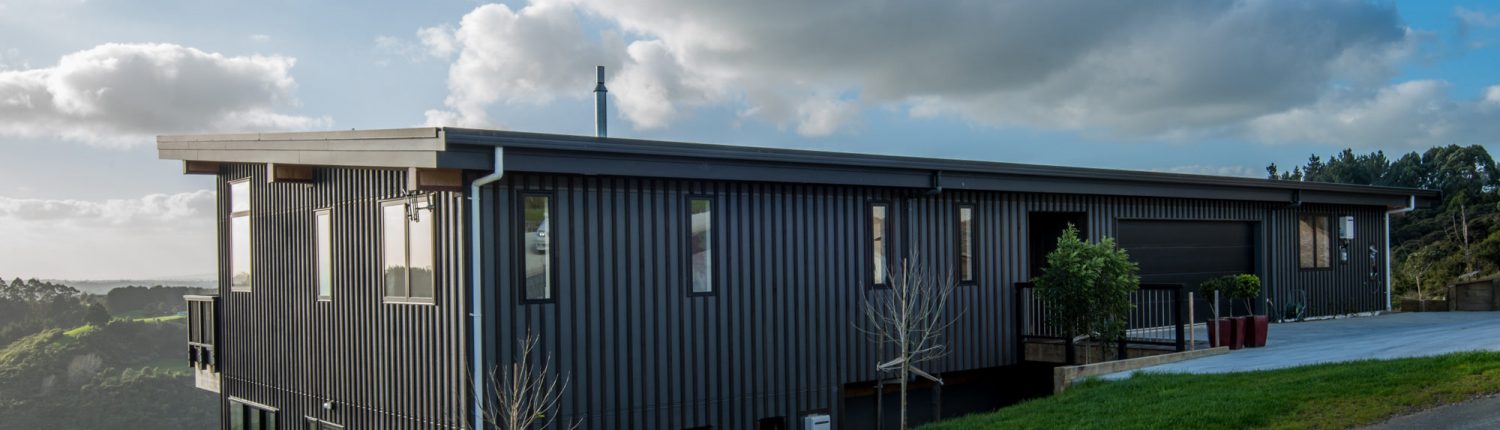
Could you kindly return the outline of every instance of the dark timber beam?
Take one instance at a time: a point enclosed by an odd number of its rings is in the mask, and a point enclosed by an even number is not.
[[[418,168],[409,168],[407,172],[407,190],[412,191],[463,191],[463,169],[440,169]]]
[[[313,182],[313,170],[312,166],[302,165],[295,165],[267,163],[267,178],[269,183],[309,183]]]
[[[184,160],[184,174],[193,175],[217,175],[220,171],[221,163],[217,162]]]

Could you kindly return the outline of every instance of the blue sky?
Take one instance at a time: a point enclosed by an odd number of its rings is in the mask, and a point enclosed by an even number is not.
[[[155,159],[153,134],[192,132],[389,128],[426,125],[459,125],[587,135],[592,131],[592,64],[610,65],[612,136],[1258,177],[1268,162],[1289,166],[1351,146],[1360,151],[1405,152],[1439,144],[1487,144],[1500,130],[1500,3],[1478,1],[1344,2],[1311,3],[1248,1],[1041,2],[964,5],[941,2],[737,2],[542,0],[495,5],[466,1],[399,2],[47,1],[0,0],[0,240],[0,277],[87,278],[198,276],[212,274],[211,181],[179,174],[180,164]]]

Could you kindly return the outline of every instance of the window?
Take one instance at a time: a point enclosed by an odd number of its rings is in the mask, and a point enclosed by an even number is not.
[[[317,275],[317,299],[322,300],[330,300],[332,296],[332,239],[331,212],[327,209],[315,211],[315,243]]]
[[[252,290],[251,259],[251,241],[250,218],[251,204],[249,179],[229,183],[230,193],[230,246],[231,262],[230,281],[231,291],[241,291],[248,292]]]
[[[869,254],[871,266],[872,286],[883,286],[887,284],[889,245],[890,247],[889,236],[890,226],[888,222],[889,205],[885,203],[870,203],[869,208],[870,248]]]
[[[255,404],[238,398],[230,398],[229,402],[230,414],[230,429],[235,430],[277,430],[277,410],[263,405]]]
[[[518,242],[524,247],[519,254],[524,258],[524,301],[547,301],[553,298],[554,283],[550,269],[552,265],[552,241],[556,234],[550,230],[550,194],[522,194],[521,211],[523,240]]]
[[[1299,218],[1299,267],[1305,269],[1325,269],[1331,267],[1331,244],[1330,227],[1331,217],[1327,215],[1301,214]]]
[[[957,265],[957,278],[960,283],[973,283],[975,280],[973,256],[974,238],[973,217],[974,209],[973,205],[962,204],[957,207],[957,220],[956,231],[958,236],[956,241],[957,247],[956,257]]]
[[[382,268],[386,302],[431,302],[434,297],[434,233],[433,210],[427,198],[415,198],[382,202]]]
[[[713,242],[712,224],[713,218],[713,202],[710,198],[702,197],[688,198],[689,204],[690,231],[689,240],[691,293],[698,294],[714,293],[713,262],[712,258]]]

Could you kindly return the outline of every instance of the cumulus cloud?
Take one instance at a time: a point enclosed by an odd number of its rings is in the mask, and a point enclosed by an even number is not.
[[[19,199],[0,196],[0,238],[0,272],[25,276],[86,278],[109,278],[208,273],[213,272],[213,252],[204,252],[214,247],[214,193],[208,190],[172,194],[154,194],[136,198],[97,200],[43,199]],[[160,273],[141,273],[142,268],[149,268]]]
[[[1268,142],[1319,142],[1354,147],[1367,147],[1375,143],[1418,149],[1438,143],[1473,144],[1492,143],[1495,136],[1500,135],[1500,86],[1489,87],[1479,98],[1471,101],[1453,100],[1448,94],[1450,86],[1447,82],[1434,80],[1420,80],[1406,82],[1382,88],[1372,95],[1333,91],[1312,105],[1258,118],[1249,122],[1249,130],[1256,136]]]
[[[588,94],[592,89],[593,65],[606,63],[603,47],[585,35],[578,15],[573,8],[565,4],[546,2],[531,4],[517,11],[501,4],[483,5],[465,15],[456,29],[440,27],[421,29],[422,42],[435,54],[450,54],[456,52],[458,57],[451,66],[448,79],[449,94],[443,110],[429,110],[426,114],[428,124],[474,127],[494,126],[484,108],[497,102],[546,103],[559,94]]]
[[[98,201],[55,199],[19,199],[0,196],[0,219],[7,218],[20,221],[70,222],[86,225],[132,226],[171,225],[182,220],[196,217],[211,216],[214,212],[214,193],[208,189],[199,191],[173,194],[153,194],[133,199],[113,199]]]
[[[1401,66],[1419,57],[1435,35],[1407,27],[1392,6],[1354,0],[1323,2],[1154,0],[1105,4],[1080,0],[1044,2],[915,2],[855,0],[816,2],[791,1],[708,3],[686,0],[534,0],[517,10],[501,5],[479,6],[456,25],[421,29],[419,38],[434,56],[456,55],[449,72],[449,95],[444,108],[427,111],[428,124],[494,126],[486,108],[499,103],[546,103],[559,96],[587,98],[593,64],[616,69],[608,84],[623,116],[638,129],[666,127],[706,105],[736,108],[741,119],[765,121],[807,136],[822,136],[857,129],[864,108],[901,109],[914,116],[956,116],[978,124],[1086,131],[1117,137],[1187,138],[1238,133],[1270,138],[1263,125],[1284,116],[1331,112],[1325,105],[1374,103]],[[1480,26],[1491,16],[1460,9],[1457,13]]]
[[[1500,26],[1500,13],[1488,13],[1484,11],[1466,8],[1462,6],[1455,7],[1455,14],[1463,24],[1476,27],[1495,27]]]
[[[296,60],[279,56],[229,56],[171,44],[107,44],[63,56],[55,66],[0,72],[0,135],[27,137],[56,136],[95,144],[124,145],[148,143],[150,135],[181,132],[303,129],[328,126],[330,120],[283,113],[283,109],[297,107],[296,84],[289,72]]]

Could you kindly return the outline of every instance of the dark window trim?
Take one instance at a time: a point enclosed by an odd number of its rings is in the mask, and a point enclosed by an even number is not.
[[[1297,239],[1296,243],[1298,259],[1298,270],[1311,272],[1326,271],[1331,271],[1335,269],[1334,243],[1337,233],[1333,231],[1335,217],[1332,213],[1324,212],[1306,212],[1297,214],[1296,223]],[[1326,217],[1323,226],[1324,230],[1323,235],[1327,241],[1329,262],[1327,266],[1317,266],[1317,243],[1315,238],[1313,249],[1313,266],[1303,266],[1301,262],[1302,253],[1301,244],[1301,221],[1303,217],[1312,217],[1315,225],[1317,216]]]
[[[720,289],[718,261],[721,246],[720,231],[718,219],[719,205],[718,200],[715,196],[707,194],[687,194],[683,200],[684,225],[686,233],[682,240],[685,253],[684,276],[686,289],[688,297],[715,296]],[[710,255],[708,262],[709,268],[709,291],[699,292],[693,290],[692,243],[692,204],[693,200],[707,200],[709,204],[709,244],[708,251]]]
[[[555,193],[551,191],[533,190],[515,191],[514,201],[515,221],[515,237],[520,239],[514,241],[520,249],[514,253],[515,267],[515,280],[518,303],[524,305],[556,303],[559,293],[557,272],[559,259],[558,258],[556,234],[556,220],[551,218],[557,214]],[[525,218],[525,197],[539,197],[547,198],[548,243],[547,254],[549,275],[547,279],[548,299],[529,299],[526,295],[526,256],[528,252],[524,238],[526,233]]]
[[[974,203],[961,202],[955,204],[953,213],[954,229],[954,251],[955,281],[959,286],[977,285],[978,275],[977,252],[979,248],[977,241],[979,235],[977,230],[977,207]],[[962,279],[963,267],[963,262],[961,258],[963,246],[962,215],[962,209],[970,209],[970,223],[968,232],[970,249],[969,262],[971,279]]]
[[[891,271],[890,269],[893,246],[892,241],[893,224],[892,220],[894,212],[892,203],[888,200],[871,200],[866,202],[864,214],[863,233],[860,237],[866,238],[861,245],[864,251],[864,272],[863,277],[867,279],[866,288],[878,289],[889,288]],[[885,223],[883,227],[883,244],[886,267],[885,271],[886,283],[875,283],[874,274],[876,269],[874,259],[875,241],[872,235],[874,228],[874,216],[873,211],[876,206],[885,206]]]
[[[314,224],[313,231],[314,239],[313,243],[314,277],[314,294],[317,302],[331,302],[334,288],[333,264],[336,260],[335,255],[334,226],[333,207],[326,207],[312,211]],[[321,295],[321,271],[323,262],[319,248],[323,239],[318,233],[318,216],[326,214],[329,225],[328,232],[329,262],[330,272],[329,295]]]
[[[227,398],[231,409],[238,407],[247,408],[242,410],[249,413],[248,409],[253,409],[270,416],[275,421],[275,425],[269,425],[263,420],[259,421],[261,427],[272,429],[279,429],[282,424],[281,411],[277,408],[233,396]],[[230,428],[240,428],[244,428],[242,423],[234,423],[232,420],[233,414],[230,414]],[[242,413],[240,418],[245,419],[246,415]],[[241,425],[241,427],[236,427],[237,424]],[[253,430],[262,430],[260,429],[250,429]]]
[[[228,211],[229,215],[227,219],[230,239],[229,248],[230,259],[229,264],[229,289],[231,293],[253,293],[255,281],[254,271],[255,267],[254,250],[254,231],[252,214],[254,209],[252,177],[247,176],[242,178],[226,181],[226,186],[229,191]],[[234,269],[233,265],[234,253],[233,221],[240,217],[245,217],[248,231],[246,235],[249,256],[247,254],[248,269],[251,275],[249,285],[242,287],[234,286]],[[241,211],[234,211],[233,202],[235,198],[233,190],[235,186],[241,183],[247,184],[246,189],[248,209]]]
[[[384,208],[395,203],[402,204],[405,208],[403,212],[406,220],[402,223],[405,240],[404,255],[404,265],[406,269],[407,294],[403,296],[387,296],[384,274],[380,276],[380,291],[382,304],[423,305],[436,305],[439,289],[437,283],[437,254],[438,246],[436,238],[436,222],[432,223],[434,264],[433,277],[433,298],[411,296],[411,226],[410,220],[411,202],[426,199],[431,204],[430,196],[423,194],[378,200],[380,211],[379,220],[380,228],[376,231],[380,233],[379,248],[379,266],[382,273],[385,269],[385,263]]]
[[[311,416],[304,416],[304,428],[321,430],[326,428],[339,429],[346,429],[343,425],[338,424]]]

